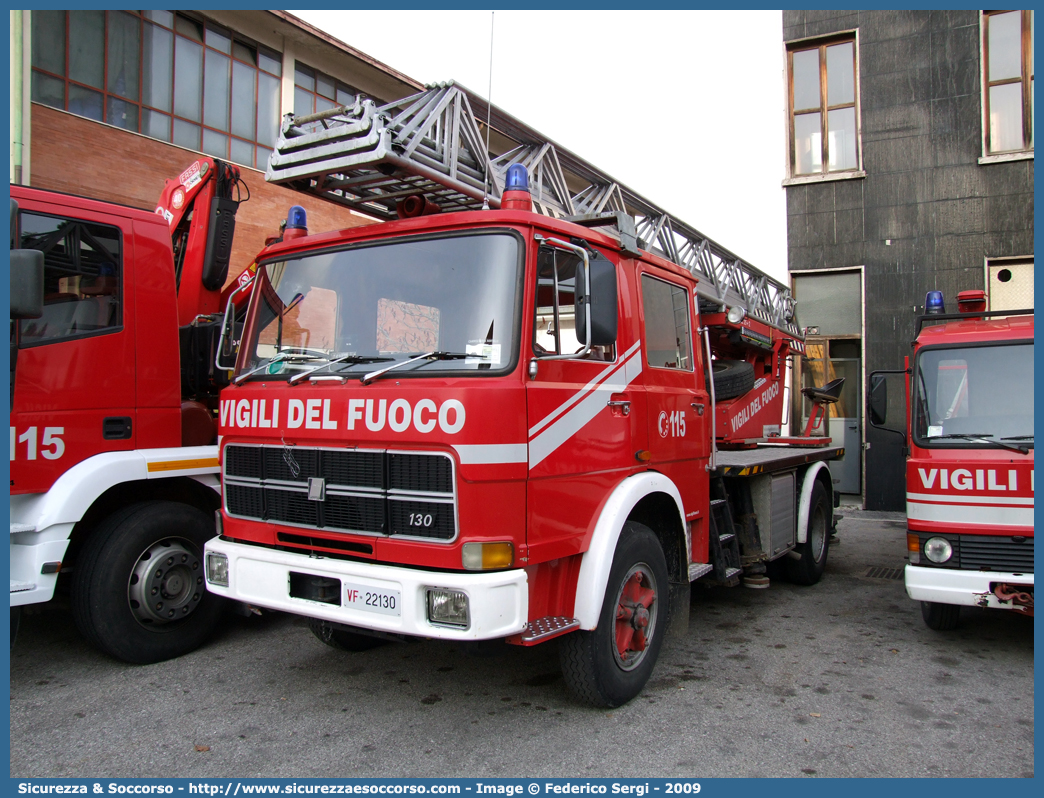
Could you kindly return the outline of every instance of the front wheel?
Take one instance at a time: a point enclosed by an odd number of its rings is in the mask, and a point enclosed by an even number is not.
[[[922,601],[921,606],[922,617],[926,625],[930,628],[937,631],[949,631],[955,629],[958,623],[961,606]]]
[[[84,546],[75,565],[72,595],[74,621],[84,637],[106,653],[128,663],[148,664],[176,657],[194,650],[210,636],[220,619],[222,599],[205,590],[203,557],[204,543],[215,535],[212,518],[194,507],[171,501],[151,501],[127,507],[102,522]]]
[[[822,483],[817,480],[814,485],[811,496],[805,542],[798,545],[794,552],[800,555],[799,559],[787,559],[787,573],[792,582],[803,585],[815,585],[824,573],[829,549],[830,519],[831,511],[827,497],[827,492]]]
[[[597,627],[593,630],[574,632],[562,638],[560,648],[561,666],[568,686],[575,696],[586,703],[601,707],[616,707],[626,703],[640,693],[651,675],[666,631],[669,596],[666,561],[658,539],[648,527],[634,522],[626,522],[617,546]]]

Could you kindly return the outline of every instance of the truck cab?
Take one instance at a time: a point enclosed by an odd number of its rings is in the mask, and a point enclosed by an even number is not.
[[[958,294],[959,314],[945,314],[940,296],[929,295],[926,307],[939,309],[920,318],[913,354],[904,373],[908,398],[906,464],[909,563],[905,571],[906,593],[921,604],[923,618],[928,627],[942,631],[957,626],[961,605],[1011,610],[1033,615],[1034,409],[1033,311],[985,313],[985,294],[979,290]],[[870,415],[876,426],[888,423],[883,374],[871,376]]]
[[[168,220],[160,214],[72,195],[12,185],[12,253],[35,253],[42,263],[33,287],[39,305],[28,312],[12,301],[10,399],[11,594],[13,645],[21,608],[51,600],[60,581],[67,583],[76,624],[87,639],[111,655],[130,662],[152,662],[181,654],[198,646],[216,626],[222,602],[203,588],[202,544],[214,534],[213,514],[219,505],[216,408],[224,374],[214,369],[213,334],[220,324],[202,313],[201,296],[216,309],[222,280],[221,266],[207,274],[202,254],[191,255],[176,266]],[[182,237],[198,250],[208,238],[206,216],[182,204],[187,216],[194,216],[199,235]],[[201,273],[217,285],[202,285]]]

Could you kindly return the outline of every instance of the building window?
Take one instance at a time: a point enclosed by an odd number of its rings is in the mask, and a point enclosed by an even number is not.
[[[859,170],[858,102],[855,37],[851,35],[843,39],[834,38],[816,43],[798,43],[787,51],[789,104],[790,172],[792,177]]]
[[[985,151],[989,155],[1033,150],[1033,103],[1034,81],[1032,48],[1033,36],[1033,11],[992,11],[983,13],[983,100],[985,115]]]
[[[294,114],[299,117],[342,106],[354,104],[357,93],[361,95],[361,91],[296,61],[295,68]],[[379,105],[382,101],[375,100]]]
[[[220,28],[170,11],[34,11],[32,30],[32,100],[181,146],[264,170],[279,131],[281,55]]]

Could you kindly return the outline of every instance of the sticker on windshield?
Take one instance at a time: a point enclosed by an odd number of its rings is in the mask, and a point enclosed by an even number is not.
[[[465,360],[466,365],[490,364],[496,366],[501,365],[501,344],[482,343],[472,344],[470,343],[466,345],[466,352],[467,356]]]
[[[285,363],[281,361],[275,361],[268,364],[266,370],[269,375],[274,375],[280,373],[284,369]]]
[[[940,437],[943,433],[943,425],[929,425],[927,432],[927,437]]]

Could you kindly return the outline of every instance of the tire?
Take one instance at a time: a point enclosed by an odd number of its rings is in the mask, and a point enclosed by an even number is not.
[[[221,598],[205,590],[203,551],[205,542],[216,535],[212,518],[194,507],[172,501],[151,501],[127,507],[102,522],[86,542],[75,565],[71,599],[74,621],[85,638],[110,656],[132,664],[149,664],[173,658],[197,649],[213,632],[225,607]]]
[[[715,400],[720,401],[735,398],[749,392],[754,386],[755,381],[754,368],[750,363],[743,361],[719,359],[712,361],[713,378],[715,394]]]
[[[340,626],[318,619],[309,619],[308,625],[314,636],[327,645],[342,651],[353,652],[363,652],[383,645],[388,641],[372,636],[348,631]]]
[[[830,520],[831,513],[826,490],[821,482],[817,480],[813,488],[810,502],[807,528],[806,541],[798,546],[794,551],[800,555],[800,559],[786,559],[788,577],[792,582],[802,585],[815,585],[820,579],[825,569],[829,550]]]
[[[958,624],[961,606],[922,601],[921,606],[922,617],[926,625],[930,628],[937,631],[949,631],[954,629]]]
[[[577,699],[592,706],[612,708],[625,704],[641,692],[653,671],[667,629],[669,598],[667,565],[659,541],[647,526],[627,521],[617,545],[597,626],[595,630],[574,632],[562,638],[560,646],[561,667],[568,687]]]

